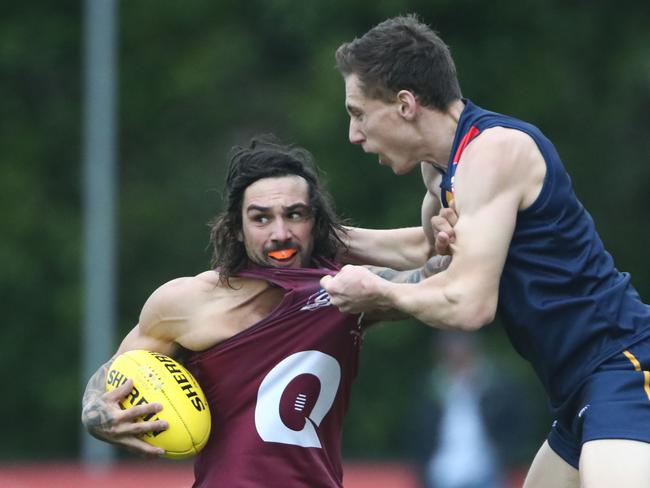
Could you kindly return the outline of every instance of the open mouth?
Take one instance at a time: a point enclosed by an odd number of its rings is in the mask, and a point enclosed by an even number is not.
[[[267,255],[275,260],[282,261],[287,261],[296,255],[298,251],[296,248],[291,248],[287,249],[282,249],[268,252]]]

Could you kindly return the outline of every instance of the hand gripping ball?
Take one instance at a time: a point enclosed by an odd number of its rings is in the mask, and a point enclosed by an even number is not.
[[[141,350],[132,350],[119,355],[111,365],[107,376],[106,387],[107,391],[117,388],[128,379],[133,379],[134,388],[119,406],[125,409],[147,403],[160,403],[163,408],[160,412],[140,419],[137,421],[164,420],[168,422],[169,428],[161,432],[150,432],[143,435],[142,439],[152,445],[166,450],[164,457],[175,459],[188,458],[198,453],[205,445],[209,437],[211,426],[211,417],[206,398],[198,383],[185,367],[170,357],[156,352]]]

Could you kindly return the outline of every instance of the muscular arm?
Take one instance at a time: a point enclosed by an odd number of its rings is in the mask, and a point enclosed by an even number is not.
[[[151,296],[143,308],[139,324],[135,326],[123,340],[114,356],[94,373],[87,384],[82,401],[82,422],[90,434],[99,439],[122,447],[132,452],[149,457],[156,457],[162,455],[164,451],[148,444],[137,437],[147,432],[164,430],[168,424],[162,420],[135,422],[137,418],[161,411],[161,406],[156,403],[140,405],[123,411],[119,406],[119,402],[129,394],[133,386],[131,379],[111,392],[107,392],[105,387],[106,377],[113,359],[118,355],[129,350],[140,349],[152,350],[174,357],[178,350],[174,337],[181,332],[181,327],[160,325],[161,319],[174,312],[174,292],[168,284],[162,287]]]
[[[333,304],[345,311],[358,312],[371,307],[393,308],[410,315],[432,326],[442,328],[476,329],[490,322],[494,316],[498,299],[499,282],[514,229],[518,212],[534,201],[542,186],[545,173],[545,164],[532,140],[522,133],[502,128],[488,129],[470,144],[456,173],[455,184],[456,205],[458,220],[455,229],[456,240],[452,247],[454,257],[447,270],[416,284],[406,284],[387,282],[358,267],[349,267],[333,278],[324,278],[323,286],[330,294]]]
[[[114,356],[97,370],[91,377],[84,392],[82,402],[82,422],[90,434],[96,438],[122,447],[132,452],[148,457],[156,457],[164,454],[164,450],[151,446],[137,437],[147,432],[164,430],[169,426],[162,420],[143,422],[135,422],[139,417],[146,416],[160,411],[162,407],[156,403],[147,404],[136,406],[127,410],[122,410],[118,404],[132,391],[133,384],[131,379],[111,392],[106,392],[106,378],[113,359],[123,352],[134,349],[163,350],[169,353],[170,347],[158,347],[150,341],[137,339],[139,326],[136,326],[126,338]]]
[[[427,261],[423,267],[417,269],[404,271],[398,271],[390,268],[371,266],[366,267],[369,271],[385,280],[395,283],[417,283],[442,271],[447,268],[451,260],[451,256],[434,256]],[[408,318],[409,315],[394,308],[379,307],[365,314],[365,318],[376,321],[385,321],[402,320]]]

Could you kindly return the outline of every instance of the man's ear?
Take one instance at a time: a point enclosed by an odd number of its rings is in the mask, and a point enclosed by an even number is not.
[[[400,115],[406,119],[410,121],[414,119],[416,115],[418,105],[418,101],[412,92],[408,90],[400,90],[397,94],[397,98],[399,110]]]
[[[239,242],[243,242],[243,234],[241,230],[239,232],[238,230],[236,237]]]

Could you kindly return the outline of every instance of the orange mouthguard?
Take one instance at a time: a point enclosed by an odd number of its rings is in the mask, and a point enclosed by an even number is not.
[[[287,259],[293,256],[297,253],[297,249],[281,249],[283,250],[278,250],[269,252],[268,255],[269,256],[275,259]]]

